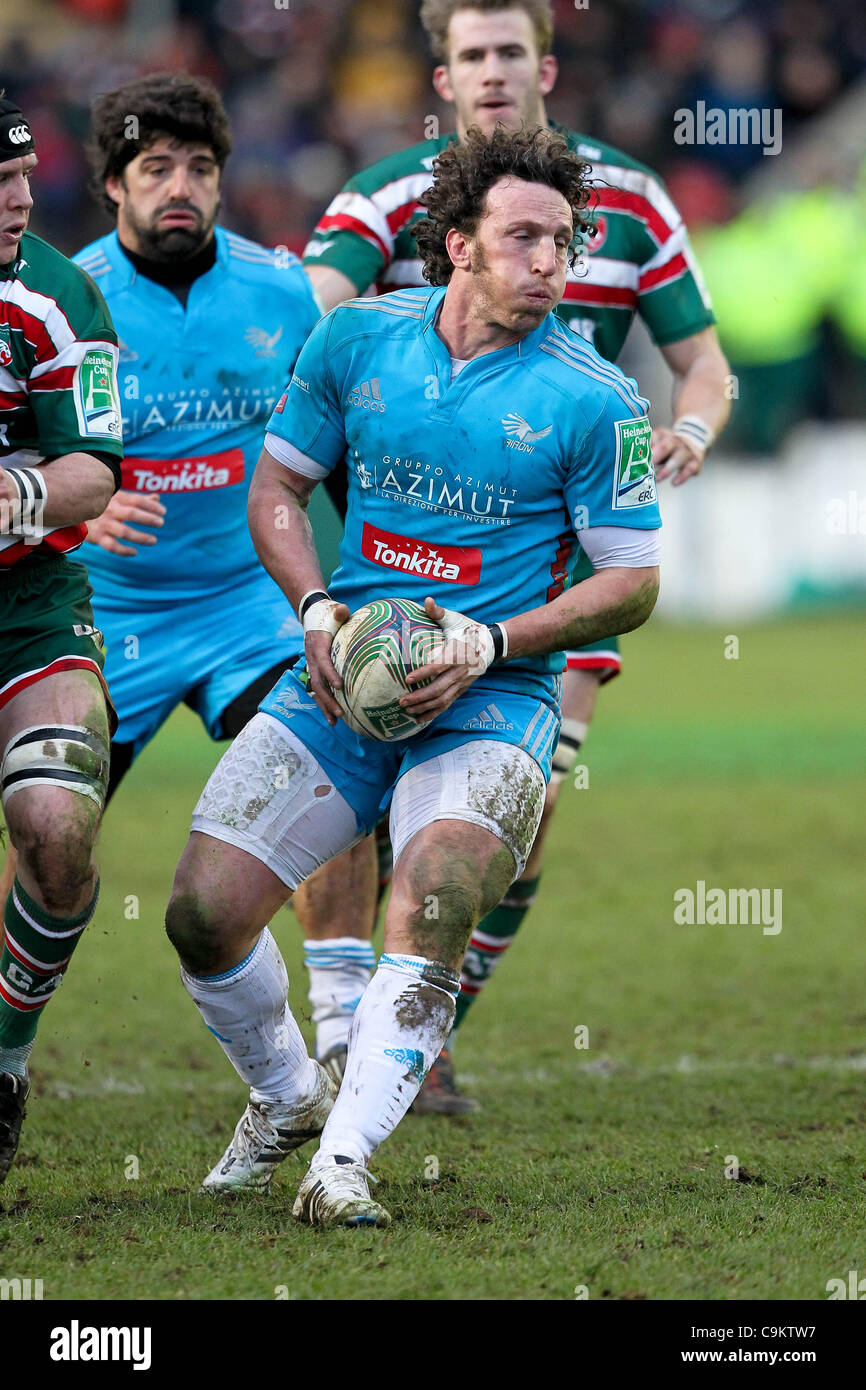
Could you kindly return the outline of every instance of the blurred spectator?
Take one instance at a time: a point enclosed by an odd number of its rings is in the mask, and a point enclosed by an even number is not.
[[[852,198],[833,189],[824,188],[749,207],[726,226],[703,230],[694,237],[695,249],[713,299],[722,344],[736,382],[736,405],[726,432],[726,448],[752,453],[773,453],[797,421],[826,414],[829,385],[824,373],[822,347],[825,325],[847,296],[852,252],[859,220]],[[866,349],[866,300],[852,316],[849,330]]]
[[[695,109],[700,100],[707,110],[718,110],[727,114],[731,110],[773,110],[779,105],[770,72],[770,53],[768,40],[753,21],[743,19],[722,26],[716,31],[704,35],[705,68],[682,89],[678,107]],[[764,157],[762,147],[757,143],[727,142],[703,145],[700,150],[702,159],[734,176],[742,174]]]
[[[866,370],[866,242],[851,200],[826,189],[797,201],[741,211],[744,176],[774,163],[757,144],[675,144],[675,113],[681,108],[780,108],[785,144],[866,73],[866,8],[860,0],[779,0],[762,7],[735,0],[610,0],[578,8],[572,0],[554,0],[560,79],[548,105],[552,118],[614,144],[660,171],[697,238],[717,306],[725,346],[740,368],[741,391],[728,436],[757,448],[771,448],[799,411],[862,409]],[[69,253],[105,229],[104,217],[87,194],[83,149],[93,96],[140,72],[179,67],[211,77],[223,92],[233,124],[236,148],[226,170],[224,220],[258,241],[300,249],[322,209],[355,169],[423,137],[431,116],[450,121],[430,87],[431,60],[418,19],[417,0],[6,0],[0,7],[0,82],[23,104],[38,131],[40,195],[33,227]],[[824,270],[844,242],[851,260],[845,286],[827,284]],[[819,363],[829,321],[838,362],[829,393]]]

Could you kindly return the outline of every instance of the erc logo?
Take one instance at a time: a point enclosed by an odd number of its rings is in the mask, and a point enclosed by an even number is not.
[[[616,462],[612,506],[613,510],[628,509],[653,504],[656,500],[656,487],[650,447],[651,427],[648,417],[615,423],[616,445]]]

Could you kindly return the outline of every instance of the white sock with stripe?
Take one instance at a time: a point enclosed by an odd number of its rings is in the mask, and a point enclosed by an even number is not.
[[[426,1073],[440,1052],[453,1020],[459,976],[447,966],[420,957],[384,954],[357,1008],[350,1029],[347,1065],[341,1089],[325,1127],[314,1164],[342,1155],[365,1164],[379,1145],[395,1128],[416,1096]]]
[[[251,953],[229,971],[217,976],[194,976],[181,967],[182,982],[201,1013],[206,1026],[214,1034],[238,1075],[250,1086],[253,1101],[297,1105],[313,1093],[319,1083],[319,1074],[308,1054],[301,1032],[288,1004],[288,977],[283,959],[269,928],[265,928]]]
[[[316,1056],[320,1058],[331,1049],[347,1042],[352,1017],[376,967],[376,958],[371,944],[353,937],[343,937],[324,940],[306,940],[304,947],[305,964],[309,973],[309,998],[312,1008],[312,1019],[316,1028]]]

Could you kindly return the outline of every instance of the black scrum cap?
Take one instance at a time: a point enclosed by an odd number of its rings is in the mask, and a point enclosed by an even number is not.
[[[34,152],[34,143],[31,129],[21,110],[15,103],[4,96],[0,96],[0,163]]]

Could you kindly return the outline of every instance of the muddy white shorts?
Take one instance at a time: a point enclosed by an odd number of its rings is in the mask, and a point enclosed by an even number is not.
[[[284,723],[260,711],[242,731],[217,765],[194,811],[191,829],[241,848],[261,861],[292,890],[321,865],[358,841],[367,832],[364,820],[310,752]],[[522,872],[540,822],[545,796],[545,778],[537,762],[524,749],[495,740],[474,739],[408,768],[395,782],[387,780],[383,764],[382,802],[393,791],[390,825],[395,861],[415,833],[436,820],[463,820],[485,828],[498,837],[514,856],[516,878]]]

